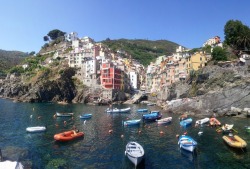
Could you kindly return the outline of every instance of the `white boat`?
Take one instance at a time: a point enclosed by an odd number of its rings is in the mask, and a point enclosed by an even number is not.
[[[203,118],[205,119],[197,120],[195,124],[197,125],[201,125],[206,123],[209,122],[209,118]]]
[[[41,132],[46,130],[46,127],[44,126],[37,126],[33,127],[27,127],[26,130],[28,132]]]
[[[117,108],[111,109],[109,108],[105,111],[108,113],[125,113],[130,111],[131,109],[129,106],[128,108],[118,109]]]
[[[62,113],[56,112],[56,116],[59,117],[69,117],[73,116],[73,113]]]
[[[136,167],[142,160],[144,156],[144,150],[142,146],[140,144],[136,142],[129,142],[126,146],[125,154],[135,166]]]
[[[180,137],[178,143],[180,147],[181,148],[188,151],[193,152],[197,145],[197,142],[189,136],[183,135],[181,136]]]
[[[231,131],[233,128],[234,124],[226,124],[221,127],[221,128],[224,132]]]
[[[166,117],[168,118],[159,119],[161,120],[156,120],[158,124],[164,124],[168,123],[172,121],[172,117]]]
[[[7,161],[0,162],[0,169],[23,169],[24,168],[22,164],[19,162],[15,161],[11,161],[5,160]]]

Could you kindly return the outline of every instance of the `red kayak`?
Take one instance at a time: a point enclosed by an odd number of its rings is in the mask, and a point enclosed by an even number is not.
[[[56,141],[67,142],[65,141],[70,141],[75,139],[80,138],[84,136],[84,133],[82,132],[77,131],[73,130],[69,130],[71,131],[66,131],[62,133],[56,134],[55,133],[54,138]]]

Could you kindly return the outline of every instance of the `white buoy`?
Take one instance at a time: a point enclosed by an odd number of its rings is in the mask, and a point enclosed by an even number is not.
[[[86,121],[85,119],[84,122],[84,126],[86,122]]]
[[[201,131],[197,133],[199,134],[198,135],[200,136],[204,133]]]
[[[30,119],[32,119],[33,115],[30,115]]]

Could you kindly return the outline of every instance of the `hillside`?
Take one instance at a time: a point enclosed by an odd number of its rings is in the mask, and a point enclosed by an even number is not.
[[[28,56],[28,54],[23,52],[17,51],[11,51],[1,50],[0,48],[0,74],[2,74],[8,69],[9,69],[14,66],[20,63],[21,63],[21,62],[24,58]]]
[[[155,60],[157,56],[166,55],[171,55],[176,49],[179,45],[173,42],[165,40],[158,40],[154,41],[150,40],[143,40],[139,39],[135,40],[124,39],[112,40],[107,39],[107,40],[101,42],[104,44],[108,46],[113,52],[117,52],[118,50],[126,52],[127,54],[132,56],[132,58],[138,61],[144,65],[146,65],[150,64],[150,62]]]

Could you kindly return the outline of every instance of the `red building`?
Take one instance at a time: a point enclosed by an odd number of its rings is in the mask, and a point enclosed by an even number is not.
[[[116,89],[120,90],[121,88],[121,70],[116,68],[115,67],[112,63],[102,63],[101,76],[101,84],[104,88],[109,89]]]

